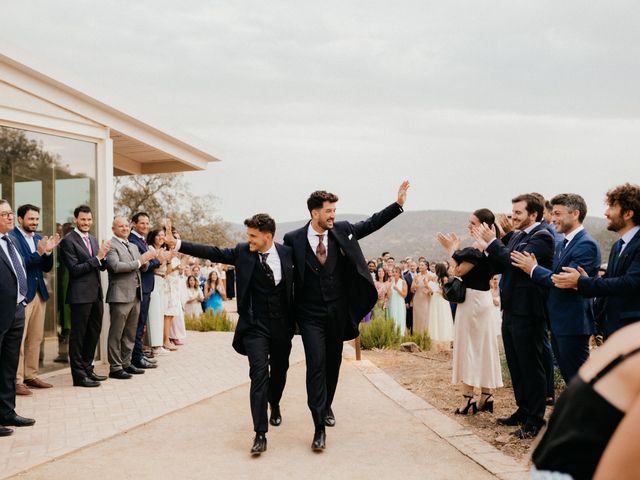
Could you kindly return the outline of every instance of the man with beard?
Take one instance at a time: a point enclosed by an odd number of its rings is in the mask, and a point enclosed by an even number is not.
[[[335,417],[331,408],[337,384],[342,354],[343,341],[358,337],[358,324],[373,307],[377,299],[377,292],[358,241],[379,229],[403,212],[409,181],[404,181],[401,185],[395,202],[366,220],[355,224],[347,222],[335,222],[337,195],[324,191],[313,192],[306,202],[311,218],[307,225],[284,235],[284,244],[292,248],[295,267],[295,315],[303,340],[307,368],[306,381],[308,401],[315,427],[312,449],[317,452],[326,448],[325,426],[335,426]]]
[[[551,277],[556,287],[564,289],[576,289],[581,294],[588,297],[607,297],[605,329],[607,337],[621,328],[640,319],[640,185],[626,183],[608,191],[606,195],[607,208],[605,215],[609,221],[607,229],[616,232],[620,238],[615,242],[609,256],[608,266],[604,277],[600,278],[587,272],[582,268],[565,267],[563,272]]]

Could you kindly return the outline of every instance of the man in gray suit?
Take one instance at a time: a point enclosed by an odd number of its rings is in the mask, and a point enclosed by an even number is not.
[[[141,255],[137,247],[130,244],[128,240],[130,228],[127,220],[123,217],[115,217],[112,226],[114,236],[111,242],[111,248],[106,255],[106,262],[109,278],[109,284],[106,301],[109,305],[111,321],[108,336],[108,359],[110,366],[109,378],[128,379],[134,374],[143,374],[144,370],[131,365],[132,353],[137,327],[141,297],[141,282],[140,269],[150,260],[156,256],[155,252],[149,251]]]

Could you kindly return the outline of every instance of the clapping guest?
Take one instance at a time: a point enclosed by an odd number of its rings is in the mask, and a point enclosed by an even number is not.
[[[489,260],[476,243],[471,247],[460,249],[460,240],[454,233],[447,235],[439,233],[437,237],[440,244],[445,248],[451,259],[451,264],[454,275],[462,278],[466,289],[465,300],[457,306],[454,334],[453,367],[452,384],[462,382],[464,405],[455,410],[457,414],[468,414],[470,407],[473,413],[477,405],[474,399],[474,388],[480,388],[481,394],[479,410],[493,412],[492,390],[503,386],[497,336],[496,313],[490,286],[494,270]],[[489,209],[479,209],[469,216],[469,231],[483,223],[495,230],[495,217]]]
[[[223,312],[223,303],[224,288],[216,270],[212,270],[205,284],[204,293],[204,299],[205,311],[211,309],[216,313]]]
[[[164,283],[164,311],[163,334],[163,348],[170,351],[174,351],[178,349],[170,340],[170,334],[173,322],[175,317],[180,315],[182,311],[181,292],[181,284],[179,271],[181,263],[176,252],[170,252],[167,262]],[[174,231],[173,236],[179,239],[179,235]]]
[[[169,345],[173,345],[178,346],[183,344],[183,341],[186,337],[186,330],[184,313],[183,308],[183,302],[186,292],[185,282],[187,277],[183,275],[186,265],[186,257],[182,254],[176,253],[172,260],[172,264],[176,269],[173,274],[167,276],[166,287],[172,280],[176,284],[170,284],[169,293],[172,297],[172,301],[178,304],[169,302],[168,305],[174,313],[173,318],[170,323],[170,328],[168,334]],[[180,239],[178,232],[174,229],[173,234],[174,238]]]
[[[417,275],[417,264],[410,258],[405,259],[406,269],[403,273],[403,277],[407,284],[407,294],[405,298],[406,314],[406,328],[413,334],[414,323],[413,320],[413,292],[411,288],[414,277]]]
[[[184,310],[185,316],[193,316],[197,317],[203,312],[201,304],[204,300],[204,296],[202,291],[195,276],[189,275],[186,281],[187,293],[184,302]]]
[[[443,296],[443,286],[447,281],[447,266],[443,263],[437,263],[435,270],[436,277],[435,281],[429,281],[428,286],[432,292],[429,304],[427,330],[432,341],[440,344],[441,347],[443,343],[448,347],[454,338],[453,323],[453,319],[449,303]]]
[[[411,288],[413,295],[413,330],[416,335],[427,332],[429,313],[429,307],[432,291],[428,285],[429,279],[428,263],[424,260],[419,262],[419,271],[413,281]]]
[[[391,317],[399,328],[401,337],[405,335],[406,319],[406,308],[404,300],[407,294],[408,290],[406,281],[401,277],[401,268],[397,266],[393,268],[391,279],[391,286],[389,295],[388,310],[389,319]]]
[[[155,284],[150,299],[148,318],[148,331],[149,343],[153,350],[154,354],[163,355],[168,353],[163,346],[164,327],[165,295],[165,279],[169,257],[164,247],[165,233],[163,229],[156,229],[149,232],[147,240],[149,250],[155,253],[160,264],[152,270],[155,277]]]
[[[387,304],[389,291],[391,287],[388,274],[384,268],[380,267],[377,271],[377,277],[374,282],[378,295],[378,299],[372,311],[372,320],[381,319],[383,320],[387,318]]]

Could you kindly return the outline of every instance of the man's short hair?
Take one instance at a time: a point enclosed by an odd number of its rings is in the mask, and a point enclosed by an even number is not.
[[[552,198],[550,202],[551,205],[558,205],[565,206],[570,212],[575,211],[579,211],[579,215],[578,219],[581,224],[583,222],[587,214],[587,206],[585,201],[581,195],[569,193],[559,194]]]
[[[143,216],[147,218],[147,219],[151,219],[150,218],[149,214],[143,211],[141,211],[134,214],[131,219],[131,222],[137,224],[139,220],[139,218]]]
[[[40,213],[40,208],[31,204],[24,204],[26,205],[21,205],[17,210],[17,216],[20,218],[24,218],[28,211],[32,210],[37,212]]]
[[[322,190],[323,191],[314,191],[309,197],[307,201],[307,205],[309,212],[316,209],[322,208],[324,202],[336,203],[339,199],[336,195]]]
[[[389,254],[391,253],[387,251],[383,251],[385,252],[382,252],[381,256],[383,257],[388,254]]]
[[[74,211],[74,217],[77,218],[78,218],[79,214],[82,213],[92,213],[91,209],[89,206],[85,205],[81,205],[81,206],[76,207]]]
[[[536,221],[541,221],[543,217],[544,209],[544,198],[541,199],[541,194],[536,194],[528,193],[519,195],[512,199],[512,203],[526,202],[526,210],[529,215],[536,213]]]
[[[270,233],[275,236],[276,224],[274,219],[269,215],[265,213],[258,213],[249,218],[244,221],[244,225],[249,228],[254,228],[264,233]]]
[[[640,185],[632,184],[627,182],[627,183],[615,187],[609,190],[606,195],[606,201],[607,205],[612,206],[616,203],[620,205],[621,210],[621,214],[631,211],[635,212],[632,218],[634,225],[640,225]]]

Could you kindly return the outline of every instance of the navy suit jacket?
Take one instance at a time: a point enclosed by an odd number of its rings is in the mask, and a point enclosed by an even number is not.
[[[89,235],[93,255],[90,255],[80,235],[74,229],[62,239],[59,246],[59,252],[64,263],[69,271],[69,282],[66,300],[68,304],[76,304],[91,303],[103,300],[103,295],[100,272],[106,270],[106,260],[100,260],[96,257],[99,247],[96,237]]]
[[[408,306],[410,304],[413,298],[414,294],[411,290],[412,282],[413,282],[413,278],[410,271],[408,271],[403,274],[404,279],[407,283],[407,294],[405,298],[405,302]]]
[[[142,289],[142,294],[150,294],[154,289],[155,282],[154,273],[153,273],[156,268],[160,266],[160,261],[154,258],[142,267],[140,271],[141,275]],[[148,245],[138,236],[131,232],[128,239],[132,244],[136,245],[141,255],[148,251]]]
[[[345,296],[348,300],[349,305],[348,318],[343,335],[343,340],[350,340],[355,338],[359,335],[358,326],[361,320],[371,311],[377,300],[378,294],[360,246],[358,240],[374,232],[382,227],[403,212],[402,207],[395,202],[382,210],[374,214],[368,219],[355,224],[345,221],[335,222],[333,228],[329,232],[340,248],[342,253],[346,257],[348,265],[343,272],[343,283],[346,289]],[[305,226],[284,235],[284,244],[293,248],[295,270],[294,291],[294,299],[303,297],[295,292],[303,292],[306,257],[308,222]]]
[[[508,237],[508,242],[506,246],[499,240],[493,241],[487,248],[488,257],[497,272],[502,273],[501,296],[501,304],[504,313],[508,315],[516,315],[521,317],[542,318],[546,317],[546,288],[538,287],[528,275],[511,264],[511,252],[516,251],[533,253],[536,257],[539,265],[548,268],[552,266],[554,250],[554,238],[544,225],[540,224],[527,234],[523,232],[516,232]]]
[[[47,301],[49,296],[44,279],[43,272],[50,272],[53,266],[53,254],[45,255],[40,255],[37,251],[37,244],[42,238],[39,234],[34,234],[33,239],[36,246],[36,251],[32,252],[23,234],[17,228],[13,228],[9,233],[15,241],[15,244],[24,262],[26,271],[28,288],[26,298],[26,302],[31,302],[38,291],[43,300]]]
[[[564,250],[561,250],[562,242],[556,245],[556,250],[552,270],[538,265],[532,273],[533,280],[538,284],[549,288],[549,293],[547,301],[551,330],[555,336],[570,335],[592,335],[595,331],[593,310],[591,300],[586,299],[576,291],[572,289],[559,289],[554,287],[551,278],[553,274],[561,273],[563,267],[584,268],[590,276],[597,274],[601,261],[601,256],[598,243],[583,229],[573,239]]]
[[[250,332],[254,323],[252,305],[252,298],[249,292],[255,266],[258,261],[258,253],[250,251],[248,243],[238,243],[235,248],[221,248],[182,241],[180,247],[180,252],[200,258],[208,259],[216,263],[236,266],[237,304],[239,319],[234,333],[233,346],[238,353],[246,355],[243,339],[246,334]],[[289,335],[289,339],[293,336],[295,328],[291,311],[293,303],[293,264],[291,248],[282,245],[278,243],[274,243],[280,259],[282,270],[282,279],[285,283],[287,304],[285,310],[284,324],[279,327]]]
[[[589,297],[607,297],[605,330],[608,335],[629,324],[640,320],[640,230],[631,240],[620,255],[614,269],[613,255],[615,251],[610,252],[608,267],[603,278],[591,277],[580,277],[578,284],[578,292]]]

